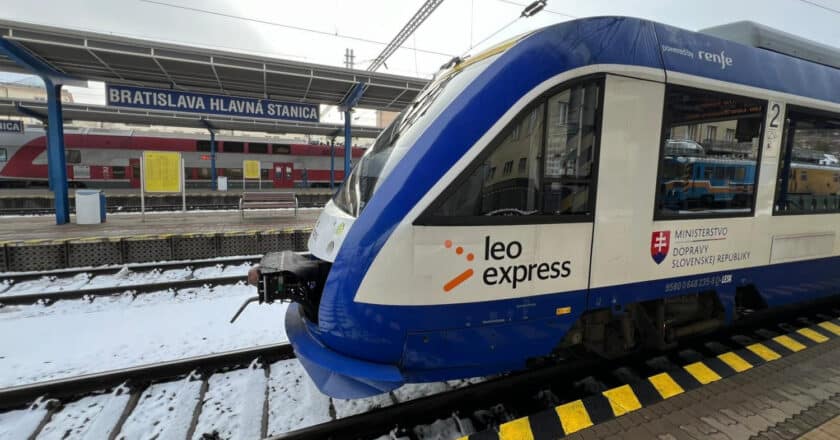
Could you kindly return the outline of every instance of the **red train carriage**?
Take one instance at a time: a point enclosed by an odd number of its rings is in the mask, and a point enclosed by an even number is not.
[[[132,130],[78,129],[69,128],[64,131],[68,181],[74,186],[113,187],[139,187],[139,160],[143,150],[180,151],[185,161],[187,183],[189,187],[209,187],[211,175],[210,166],[210,140],[198,139],[182,134],[137,132]],[[328,187],[330,180],[330,147],[326,145],[303,144],[274,139],[217,136],[216,174],[228,177],[231,186],[241,185],[243,160],[260,160],[263,187],[287,188],[298,187]],[[23,133],[0,133],[0,186],[46,185],[48,179],[46,146],[47,141],[43,130],[33,129]],[[335,182],[343,180],[343,146],[336,146],[335,151]],[[354,159],[362,156],[365,149],[354,147],[352,153]]]

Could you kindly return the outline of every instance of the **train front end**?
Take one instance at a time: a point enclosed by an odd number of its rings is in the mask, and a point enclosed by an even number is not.
[[[265,256],[258,274],[261,301],[292,300],[285,317],[286,333],[306,371],[321,391],[336,398],[359,398],[387,392],[404,384],[480,376],[526,368],[529,362],[550,354],[563,342],[585,309],[592,223],[546,222],[543,211],[562,212],[591,209],[583,191],[567,191],[559,184],[534,185],[508,177],[543,172],[537,163],[545,155],[535,152],[533,162],[508,155],[503,144],[528,153],[542,147],[543,110],[558,98],[578,111],[580,128],[564,131],[564,136],[579,136],[582,142],[594,142],[603,80],[592,76],[592,65],[610,65],[636,55],[633,44],[654,44],[651,23],[607,17],[558,24],[521,36],[472,56],[452,60],[406,110],[377,138],[323,211],[310,237],[308,254],[283,253]],[[658,57],[650,56],[633,63],[658,66]],[[544,190],[556,195],[539,202],[533,195]],[[528,148],[526,131],[541,143]],[[604,49],[605,40],[617,42],[617,46]]]

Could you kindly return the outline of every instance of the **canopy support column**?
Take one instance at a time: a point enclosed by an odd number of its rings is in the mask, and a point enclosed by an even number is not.
[[[202,118],[201,121],[210,134],[210,161],[211,189],[215,192],[218,188],[217,174],[216,163],[216,155],[217,149],[215,137],[216,132],[216,128],[207,120]]]

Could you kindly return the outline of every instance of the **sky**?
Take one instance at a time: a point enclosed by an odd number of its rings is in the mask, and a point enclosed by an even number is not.
[[[4,19],[247,53],[321,64],[344,66],[346,48],[353,48],[356,68],[365,69],[422,4],[422,0],[57,0],[13,0],[3,6]],[[645,18],[692,30],[743,20],[751,20],[829,45],[840,45],[840,0],[590,0],[584,1],[548,0],[547,8],[534,17],[517,19],[528,0],[445,0],[431,16],[378,71],[428,78],[451,57],[532,29],[575,18],[603,15],[624,15]],[[70,89],[79,102],[102,103],[101,85],[93,85],[91,90]],[[0,74],[0,81],[21,80],[19,76]]]

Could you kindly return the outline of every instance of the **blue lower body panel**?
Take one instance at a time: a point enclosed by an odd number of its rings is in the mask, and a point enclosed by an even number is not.
[[[285,323],[287,335],[300,362],[321,392],[336,398],[349,399],[359,398],[388,392],[404,384],[404,379],[396,366],[368,362],[345,356],[330,349],[320,342],[311,332],[296,303],[291,303],[287,309]]]

